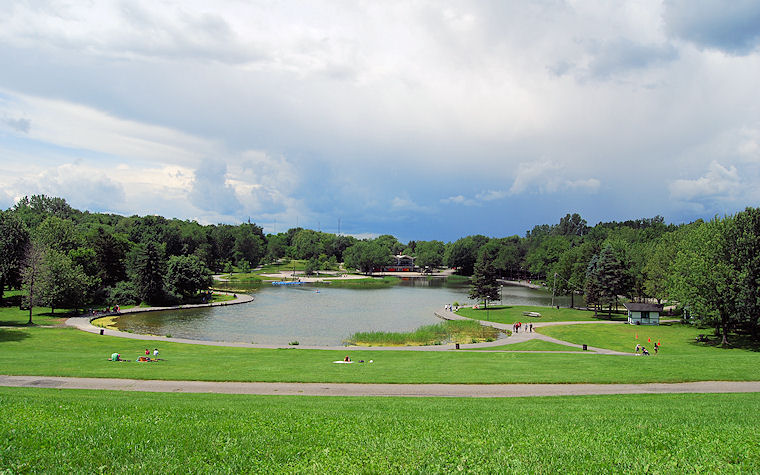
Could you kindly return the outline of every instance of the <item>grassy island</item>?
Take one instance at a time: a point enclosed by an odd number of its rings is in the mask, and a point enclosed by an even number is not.
[[[500,332],[494,328],[483,326],[474,321],[445,321],[438,324],[423,326],[411,332],[356,332],[345,341],[349,344],[360,346],[394,346],[437,345],[447,343],[477,343],[487,341],[493,341],[498,337]]]

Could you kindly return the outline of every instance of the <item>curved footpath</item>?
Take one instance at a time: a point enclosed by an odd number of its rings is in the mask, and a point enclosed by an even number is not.
[[[535,332],[527,332],[523,330],[522,332],[517,332],[506,338],[491,342],[468,345],[460,345],[461,349],[474,348],[486,348],[490,346],[499,346],[510,344],[519,343],[534,339],[576,348],[582,348],[582,345],[572,343],[554,338]],[[561,321],[559,322],[531,322],[534,329],[547,326],[601,323],[604,324],[623,324],[623,322],[615,321]],[[466,317],[462,316],[448,310],[440,310],[435,312],[437,317],[447,320],[472,320]],[[631,355],[632,353],[619,352],[612,350],[587,346],[587,351],[591,353],[610,355]],[[480,325],[490,326],[501,330],[512,331],[512,325],[479,320]],[[574,350],[569,353],[579,353]],[[553,351],[550,353],[563,353]]]
[[[214,393],[227,394],[278,395],[331,396],[461,397],[488,397],[492,398],[513,397],[634,394],[697,393],[731,393],[760,392],[760,382],[733,382],[715,381],[684,383],[606,384],[427,384],[364,384],[342,383],[283,383],[140,380],[97,378],[44,377],[36,376],[12,376],[0,375],[0,386],[70,389],[109,390],[153,392]]]

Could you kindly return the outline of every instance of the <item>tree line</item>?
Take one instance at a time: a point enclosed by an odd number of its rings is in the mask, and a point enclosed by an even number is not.
[[[211,272],[247,271],[261,264],[284,258],[307,260],[306,270],[337,268],[338,264],[367,273],[390,263],[394,254],[410,254],[421,269],[454,268],[461,275],[472,276],[477,268],[491,276],[512,280],[529,279],[543,281],[557,294],[583,296],[587,305],[609,311],[621,296],[636,301],[651,299],[679,304],[695,322],[714,326],[724,337],[733,331],[758,339],[760,307],[760,210],[750,208],[731,216],[679,225],[667,224],[661,216],[618,222],[601,222],[591,227],[579,214],[567,214],[555,224],[538,225],[521,236],[494,238],[476,234],[446,243],[437,240],[401,242],[391,234],[364,240],[297,227],[267,236],[256,223],[201,225],[197,222],[152,216],[124,216],[75,210],[61,198],[36,195],[24,198],[0,215],[0,299],[5,288],[26,288],[28,304],[62,308],[81,308],[89,304],[138,303],[165,303],[189,298],[209,285]]]

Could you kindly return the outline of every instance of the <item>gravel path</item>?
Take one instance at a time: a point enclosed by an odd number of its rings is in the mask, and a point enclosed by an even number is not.
[[[70,389],[114,390],[127,391],[239,394],[274,395],[347,396],[455,397],[493,397],[564,396],[587,395],[690,393],[719,393],[760,392],[760,381],[746,382],[730,382],[716,381],[681,383],[611,384],[512,384],[474,385],[458,384],[362,384],[340,383],[279,383],[179,381],[27,376],[12,376],[0,375],[0,386]]]

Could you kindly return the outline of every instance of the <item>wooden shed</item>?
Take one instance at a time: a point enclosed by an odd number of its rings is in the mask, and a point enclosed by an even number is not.
[[[663,304],[637,303],[632,303],[623,303],[628,312],[628,323],[635,325],[659,325],[660,315],[663,310]]]

